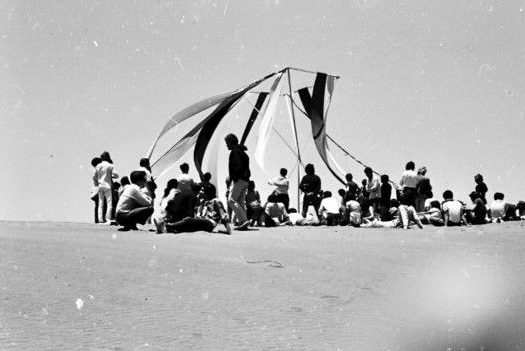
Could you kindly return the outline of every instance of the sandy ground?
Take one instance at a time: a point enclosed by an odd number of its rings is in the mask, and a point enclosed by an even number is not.
[[[0,350],[324,350],[525,350],[525,226],[518,222],[463,228],[427,228],[423,230],[359,229],[344,227],[262,229],[225,235],[204,233],[157,235],[148,231],[118,232],[112,227],[70,223],[0,222]]]

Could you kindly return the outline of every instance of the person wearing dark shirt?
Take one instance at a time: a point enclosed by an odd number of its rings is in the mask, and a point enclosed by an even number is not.
[[[486,222],[487,210],[486,206],[482,200],[480,193],[474,191],[474,192],[470,193],[469,196],[473,204],[472,210],[467,211],[467,222],[471,224],[485,224]]]
[[[487,204],[486,195],[488,191],[488,187],[487,186],[484,182],[483,176],[480,174],[474,175],[474,179],[476,183],[475,192],[479,193],[484,204]]]
[[[321,189],[321,181],[320,177],[315,174],[315,167],[311,164],[307,164],[305,167],[305,171],[306,175],[302,179],[299,185],[299,189],[304,193],[303,201],[302,212],[303,217],[306,217],[306,214],[310,205],[314,207],[316,213],[318,213],[321,200],[319,196],[319,193]]]
[[[229,195],[228,202],[234,213],[238,226],[236,229],[242,230],[247,228],[250,223],[247,218],[246,200],[245,200],[250,177],[249,158],[245,151],[247,150],[245,146],[239,145],[238,138],[233,134],[228,134],[225,138],[226,146],[230,151],[228,167],[229,171],[229,177],[232,183]]]
[[[353,180],[353,176],[351,173],[347,173],[345,177],[347,181],[346,188],[347,186],[345,198],[345,203],[348,201],[352,200],[356,200],[358,196],[360,191],[359,187]]]
[[[390,202],[392,190],[392,186],[389,183],[389,176],[385,174],[381,176],[381,182],[380,191],[381,195],[380,206],[380,217],[382,221],[387,221],[391,220],[389,211],[390,207]]]

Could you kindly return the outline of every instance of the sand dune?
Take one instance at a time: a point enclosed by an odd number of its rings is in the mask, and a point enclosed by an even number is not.
[[[119,233],[112,227],[68,223],[2,222],[0,226],[1,307],[0,312],[0,350],[284,350],[521,350],[525,349],[523,316],[525,311],[525,255],[525,227],[518,222],[463,228],[427,228],[422,230],[355,229],[347,227],[315,228],[281,228],[236,232],[231,236],[205,233],[156,235],[147,231]]]

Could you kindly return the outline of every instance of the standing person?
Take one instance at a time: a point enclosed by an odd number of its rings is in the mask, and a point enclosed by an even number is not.
[[[151,173],[151,168],[149,158],[141,158],[139,162],[139,168],[138,170],[144,171],[146,174],[147,183],[146,184],[146,188],[149,196],[153,199],[155,199],[155,191],[157,187],[156,183],[155,183]]]
[[[375,175],[370,167],[366,167],[364,170],[365,176],[366,174],[367,180],[366,189],[369,194],[369,209],[371,217],[375,217],[379,212],[380,205],[381,199],[381,190],[380,188],[381,184],[379,178]]]
[[[403,190],[403,196],[407,205],[416,206],[416,198],[417,190],[416,190],[419,179],[417,174],[415,171],[415,165],[413,161],[409,161],[406,165],[406,169],[401,178],[400,185]]]
[[[390,217],[390,202],[392,190],[392,186],[389,183],[389,176],[385,174],[381,176],[381,181],[380,192],[381,196],[380,201],[380,217],[381,221],[385,221],[392,220]]]
[[[304,193],[303,200],[302,212],[302,216],[306,218],[306,214],[310,205],[314,207],[316,213],[318,213],[320,204],[321,201],[319,197],[319,193],[321,189],[321,181],[320,177],[315,174],[315,169],[313,164],[307,164],[305,167],[305,171],[306,175],[302,179],[299,185],[299,189]]]
[[[180,192],[182,197],[183,205],[186,210],[186,216],[190,217],[194,217],[194,209],[196,200],[195,191],[197,187],[192,177],[188,174],[190,168],[187,163],[182,163],[180,166],[181,174],[176,178],[178,182],[178,189]]]
[[[289,181],[287,177],[287,168],[280,168],[280,175],[277,177],[269,180],[268,183],[270,185],[276,186],[273,192],[277,197],[278,202],[283,203],[287,211],[289,208],[289,203],[290,201],[288,192],[289,186]]]
[[[358,184],[353,181],[353,176],[351,173],[347,173],[345,177],[347,182],[346,187],[345,202],[352,200],[357,200],[358,194],[359,196],[360,190]]]
[[[426,200],[433,197],[432,188],[429,178],[426,175],[427,171],[426,167],[422,167],[418,170],[417,175],[419,179],[416,188],[416,202],[415,200],[416,205],[415,207],[417,212],[423,212],[425,209],[425,204]]]
[[[488,188],[486,184],[484,182],[483,176],[480,174],[478,174],[474,176],[474,179],[476,183],[475,191],[479,193],[481,196],[482,201],[487,205],[486,194],[488,192]]]
[[[94,212],[94,221],[95,223],[99,223],[98,209],[99,207],[99,199],[97,182],[94,181],[94,185],[91,190],[91,198],[94,202],[95,207]],[[102,162],[101,158],[97,157],[96,157],[92,159],[91,164],[93,168],[94,172],[97,166],[97,165],[101,163]]]
[[[143,171],[133,171],[130,175],[130,180],[132,184],[127,186],[121,196],[117,204],[116,217],[117,223],[123,226],[119,231],[137,230],[137,223],[144,225],[146,221],[153,213],[153,200],[145,192],[144,188],[146,185],[146,173]]]
[[[113,179],[118,179],[118,174],[115,170],[108,152],[103,152],[101,155],[101,161],[95,168],[93,177],[94,183],[98,188],[98,196],[99,200],[98,215],[99,223],[103,223],[110,224],[110,220],[112,220],[111,215],[113,211],[113,195],[112,197]],[[103,214],[103,204],[106,203],[106,212]]]
[[[459,226],[463,224],[467,224],[464,212],[463,205],[460,201],[454,200],[452,191],[446,190],[443,194],[444,201],[442,204],[442,209],[444,221],[444,226]]]
[[[250,223],[247,218],[246,208],[246,204],[245,200],[249,179],[251,175],[249,165],[249,158],[245,151],[247,150],[245,146],[239,145],[237,137],[233,134],[228,134],[225,138],[226,146],[230,151],[228,167],[229,171],[229,177],[232,183],[228,199],[228,203],[234,212],[237,223],[238,223],[237,230],[246,230]]]

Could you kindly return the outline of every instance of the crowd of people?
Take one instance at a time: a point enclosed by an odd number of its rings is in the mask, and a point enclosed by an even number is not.
[[[137,230],[137,224],[145,225],[149,220],[155,225],[157,233],[176,233],[202,231],[231,234],[232,230],[246,230],[253,226],[270,227],[286,225],[346,225],[369,228],[409,228],[414,225],[420,228],[424,225],[445,226],[476,225],[488,223],[525,219],[525,202],[521,201],[516,204],[506,202],[501,192],[494,193],[494,199],[489,205],[486,198],[488,188],[480,174],[474,176],[475,188],[469,195],[472,205],[454,199],[453,191],[445,190],[442,201],[435,199],[425,166],[417,170],[413,161],[407,163],[398,186],[391,182],[388,175],[379,175],[368,166],[364,170],[365,177],[359,186],[354,180],[351,173],[346,174],[346,188],[338,190],[339,200],[329,191],[323,191],[321,179],[315,172],[315,167],[311,163],[305,166],[305,174],[299,185],[303,198],[301,211],[290,207],[288,172],[286,168],[281,168],[278,176],[268,180],[268,184],[276,187],[263,202],[251,177],[249,156],[234,134],[228,134],[224,140],[229,151],[226,206],[218,199],[216,188],[211,181],[213,175],[205,172],[198,183],[189,175],[190,167],[186,162],[180,165],[180,175],[176,178],[168,180],[160,202],[160,211],[154,212],[155,191],[157,186],[152,176],[149,159],[140,159],[138,168],[120,179],[109,153],[105,152],[92,160],[94,185],[90,197],[95,203],[95,223],[121,225],[120,231]]]

